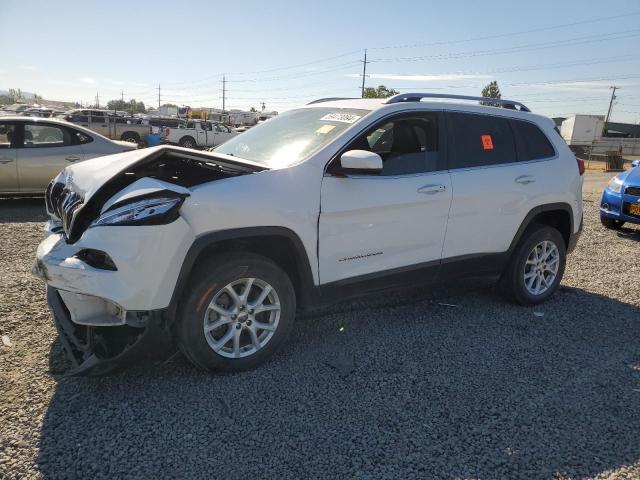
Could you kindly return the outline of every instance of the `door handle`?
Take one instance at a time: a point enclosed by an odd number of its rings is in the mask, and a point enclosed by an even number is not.
[[[443,192],[447,189],[445,185],[431,184],[430,185],[426,185],[419,188],[417,191],[419,193],[432,195],[438,193]]]
[[[70,155],[72,156],[67,156],[65,159],[70,162],[75,162],[81,159],[79,158],[81,157],[74,155]]]
[[[14,161],[14,159],[10,158],[3,157],[1,158],[0,159],[0,164],[6,164]]]
[[[533,183],[535,182],[535,178],[531,175],[521,175],[515,179],[515,182],[518,183],[525,185],[528,184]]]

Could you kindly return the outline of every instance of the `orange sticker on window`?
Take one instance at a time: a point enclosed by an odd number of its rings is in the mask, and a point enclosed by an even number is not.
[[[491,135],[482,135],[481,138],[484,150],[492,150],[493,148],[492,138]]]

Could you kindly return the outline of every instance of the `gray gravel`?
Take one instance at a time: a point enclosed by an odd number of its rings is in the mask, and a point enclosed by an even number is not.
[[[597,219],[597,184],[586,196],[586,226],[577,251],[570,257],[562,288],[550,302],[534,308],[522,308],[505,302],[490,288],[435,298],[428,292],[415,292],[341,306],[297,321],[290,343],[272,362],[252,372],[232,375],[210,375],[197,371],[179,356],[166,364],[139,365],[119,375],[98,379],[64,379],[58,375],[64,363],[44,300],[43,286],[28,274],[40,232],[39,204],[24,200],[0,203],[0,335],[7,335],[13,346],[0,346],[0,478],[351,478],[355,479],[412,478],[609,478],[623,479],[640,478],[640,228],[631,228],[619,234],[601,228]]]

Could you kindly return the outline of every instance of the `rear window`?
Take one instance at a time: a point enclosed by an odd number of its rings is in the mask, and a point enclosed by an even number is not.
[[[511,123],[516,141],[518,160],[523,161],[536,160],[555,156],[555,150],[546,136],[536,125],[525,121],[512,120]]]
[[[451,113],[451,124],[454,142],[454,152],[452,168],[466,168],[516,162],[517,158],[514,138],[508,119],[486,115],[459,113]]]

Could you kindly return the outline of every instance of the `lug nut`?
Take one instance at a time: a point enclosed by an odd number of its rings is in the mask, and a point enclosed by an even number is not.
[[[246,326],[250,326],[252,324],[252,320],[247,320],[246,324],[248,325]]]
[[[242,327],[243,326],[239,323],[236,324],[236,329],[241,329]]]

